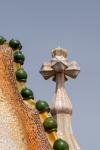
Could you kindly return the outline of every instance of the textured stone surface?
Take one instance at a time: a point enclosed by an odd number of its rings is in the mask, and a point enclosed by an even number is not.
[[[6,44],[1,46],[0,47],[0,150],[51,150],[51,146],[50,146],[41,123],[40,120],[38,112],[34,109],[34,110],[29,108],[24,104],[20,94],[19,93],[16,84],[14,72],[13,67],[12,53],[12,49],[7,46],[9,45]]]

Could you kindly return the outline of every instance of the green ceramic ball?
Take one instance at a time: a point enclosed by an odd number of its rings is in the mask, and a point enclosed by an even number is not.
[[[54,144],[53,147],[54,150],[69,150],[69,146],[68,146],[67,142],[61,139],[57,139]]]
[[[0,36],[0,45],[5,44],[3,43],[7,40],[2,36]]]
[[[27,78],[27,74],[25,70],[22,68],[21,68],[17,70],[16,73],[16,78],[19,82],[20,81],[26,82]]]
[[[40,112],[44,112],[45,111],[49,112],[50,110],[48,103],[45,101],[40,100],[36,102],[36,107]]]
[[[15,50],[19,49],[19,51],[22,47],[22,46],[19,40],[12,39],[9,41],[9,46],[13,49]]]
[[[49,117],[46,119],[45,120],[43,123],[43,125],[46,131],[50,132],[57,131],[57,122],[56,121],[53,117]]]
[[[18,51],[13,54],[14,60],[15,62],[21,64],[22,66],[25,60],[25,57],[22,53],[21,51]]]
[[[27,100],[30,99],[34,99],[33,93],[31,89],[29,89],[26,87],[27,88],[23,88],[21,91],[21,94],[23,98]]]

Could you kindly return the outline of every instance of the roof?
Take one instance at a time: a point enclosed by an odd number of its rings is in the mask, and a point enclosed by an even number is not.
[[[0,148],[7,150],[12,148],[14,150],[52,150],[50,149],[59,150],[80,150],[74,137],[72,132],[70,119],[72,112],[72,108],[70,100],[66,94],[65,89],[61,88],[69,75],[72,78],[76,78],[80,70],[76,62],[70,62],[66,60],[67,54],[65,50],[66,49],[58,48],[52,50],[52,58],[51,62],[43,64],[41,68],[40,72],[46,80],[52,76],[57,85],[53,103],[50,112],[50,108],[47,102],[43,100],[36,100],[34,97],[33,91],[27,87],[27,79],[28,75],[22,66],[24,64],[25,58],[21,50],[23,48],[19,40],[13,39],[8,42],[6,40],[4,37],[0,36],[0,113],[0,118],[1,122],[0,129],[0,138],[3,142],[0,142]]]

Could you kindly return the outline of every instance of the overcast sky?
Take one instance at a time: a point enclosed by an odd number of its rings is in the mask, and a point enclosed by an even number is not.
[[[34,95],[36,99],[42,99],[47,100],[50,104],[55,88],[55,84],[51,80],[45,81],[42,77],[38,72],[43,62],[51,60],[51,49],[59,46],[68,49],[68,60],[77,60],[81,68],[81,72],[76,80],[71,80],[66,83],[66,86],[72,102],[73,106],[73,114],[72,121],[74,133],[80,146],[82,150],[100,150],[100,91],[99,93],[100,87],[100,31],[100,0],[0,0],[0,34],[8,39],[15,38],[19,39],[22,43],[23,47],[22,51],[26,57],[26,60],[24,66],[25,69],[28,73],[28,79],[27,86],[34,91]]]

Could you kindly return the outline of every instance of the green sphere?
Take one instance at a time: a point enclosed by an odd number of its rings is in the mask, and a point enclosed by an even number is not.
[[[49,112],[50,110],[48,103],[45,101],[40,100],[36,102],[36,107],[40,112],[44,112],[45,111]]]
[[[0,36],[0,45],[5,44],[3,43],[7,40],[2,36]]]
[[[34,99],[33,93],[31,89],[25,88],[24,87],[21,91],[21,94],[23,98],[27,100],[30,99]]]
[[[23,53],[19,51],[18,53],[18,51],[13,54],[14,60],[15,62],[21,64],[22,66],[25,60],[25,56],[22,54]]]
[[[53,117],[49,117],[46,119],[45,120],[43,123],[43,125],[46,131],[50,132],[57,131],[57,122],[56,121]]]
[[[19,51],[22,47],[22,46],[19,40],[12,39],[9,41],[9,46],[13,49],[15,50],[19,49]]]
[[[57,139],[54,144],[53,147],[54,150],[69,150],[69,146],[66,141],[65,141],[61,139]]]
[[[26,82],[27,78],[27,74],[25,70],[22,68],[21,68],[17,70],[16,73],[16,78],[19,82],[20,81]]]

